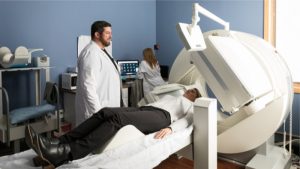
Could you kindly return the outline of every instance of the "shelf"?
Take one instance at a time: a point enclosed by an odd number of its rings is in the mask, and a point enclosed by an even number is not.
[[[10,68],[6,69],[0,68],[0,71],[2,72],[6,72],[21,71],[27,71],[36,70],[40,70],[45,69],[46,70],[51,68],[53,67],[25,67],[23,68]]]

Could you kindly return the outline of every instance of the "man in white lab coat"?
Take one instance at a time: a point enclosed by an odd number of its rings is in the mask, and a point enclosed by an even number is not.
[[[105,21],[97,21],[92,24],[91,29],[91,41],[82,51],[79,56],[78,61],[78,68],[77,87],[75,103],[76,117],[76,126],[77,126],[86,119],[87,119],[104,107],[120,107],[120,80],[118,68],[116,64],[111,55],[104,49],[110,45],[112,36],[112,31],[111,24]]]

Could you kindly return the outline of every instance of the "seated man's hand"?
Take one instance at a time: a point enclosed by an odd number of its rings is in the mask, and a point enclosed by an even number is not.
[[[171,134],[172,133],[172,129],[168,127],[166,128],[159,130],[161,131],[156,132],[155,136],[153,137],[156,139],[161,139],[165,137],[167,135]]]

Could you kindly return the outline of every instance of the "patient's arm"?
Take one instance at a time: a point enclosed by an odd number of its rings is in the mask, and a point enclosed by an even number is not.
[[[193,118],[193,114],[192,112],[188,112],[187,115],[171,124],[169,127],[161,129],[161,130],[155,133],[154,138],[157,139],[161,139],[170,134],[174,131],[176,132],[177,131],[185,128],[192,124]]]
[[[171,124],[169,127],[173,129],[171,130],[174,132],[176,132],[183,129],[188,127],[188,126],[192,124],[193,120],[193,112],[191,111],[187,113],[183,118],[179,119]]]
[[[165,128],[164,128],[157,132],[156,133],[154,137],[156,139],[161,139],[168,135],[172,133],[172,129],[169,127]]]

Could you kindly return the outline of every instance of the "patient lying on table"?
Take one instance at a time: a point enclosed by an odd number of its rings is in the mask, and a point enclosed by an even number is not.
[[[162,139],[167,135],[186,127],[192,123],[193,103],[197,97],[201,97],[199,91],[195,88],[186,91],[183,96],[177,97],[166,95],[156,102],[137,108],[132,107],[126,108],[104,108],[75,128],[71,131],[57,139],[53,138],[47,138],[37,134],[30,126],[27,126],[25,130],[25,138],[27,145],[35,151],[38,155],[42,165],[49,165],[54,168],[70,161],[82,158],[89,154],[97,148],[102,146],[111,138],[115,135],[120,128],[127,125],[132,125],[145,134],[157,132],[154,136],[155,139]]]

